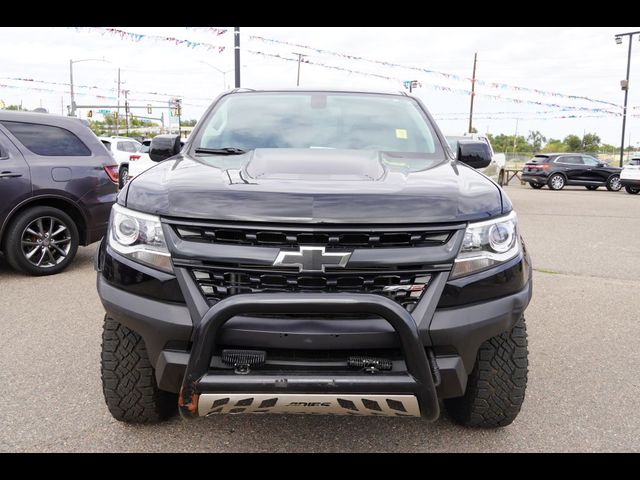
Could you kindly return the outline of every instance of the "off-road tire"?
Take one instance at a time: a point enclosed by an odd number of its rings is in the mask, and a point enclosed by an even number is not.
[[[469,427],[492,428],[507,426],[512,423],[519,413],[524,400],[527,381],[528,363],[527,336],[524,316],[517,321],[512,330],[491,338],[483,343],[479,349],[473,370],[469,376],[464,397],[445,400],[445,405],[449,414],[457,423]]]
[[[630,186],[628,185],[624,187],[627,193],[632,194],[636,194],[640,193],[640,186]]]
[[[114,320],[105,316],[102,339],[101,370],[104,397],[108,408],[112,416],[117,420],[130,423],[156,423],[169,418],[177,413],[177,395],[158,389],[154,370],[150,363],[144,342],[140,335]]]
[[[534,189],[541,189],[544,185],[545,184],[541,184],[533,182],[529,182],[530,187]]]
[[[69,266],[73,260],[77,252],[79,241],[79,236],[78,229],[73,219],[63,211],[56,208],[45,206],[38,206],[30,208],[19,213],[11,222],[5,234],[4,252],[8,262],[15,270],[35,276],[40,276],[51,275],[59,273]],[[31,222],[42,217],[51,217],[63,223],[68,229],[70,236],[70,247],[65,259],[55,266],[44,267],[40,267],[29,262],[22,251],[22,236],[25,229]]]

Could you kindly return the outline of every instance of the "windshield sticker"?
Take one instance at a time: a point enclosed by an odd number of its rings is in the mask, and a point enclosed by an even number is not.
[[[397,129],[395,130],[396,134],[396,138],[401,139],[407,139],[407,133],[406,129]]]

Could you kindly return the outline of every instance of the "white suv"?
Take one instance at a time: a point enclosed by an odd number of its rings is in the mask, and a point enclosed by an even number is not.
[[[129,159],[131,155],[139,151],[142,145],[141,143],[129,137],[109,136],[111,137],[99,137],[99,139],[105,146],[119,166],[119,187],[122,188],[127,181],[129,174]]]
[[[472,140],[485,142],[489,147],[492,159],[491,164],[484,168],[478,170],[495,181],[498,185],[503,185],[505,172],[506,159],[505,154],[501,153],[496,154],[493,149],[487,136],[475,133],[472,134],[466,133],[462,136],[456,136],[446,135],[447,142],[455,154],[457,151],[457,145],[459,140]]]
[[[620,174],[620,179],[621,183],[624,187],[627,193],[632,194],[636,194],[640,193],[640,158],[635,158],[630,160],[628,164],[624,166]]]
[[[130,180],[157,164],[149,156],[149,151],[151,140],[144,140],[140,150],[135,154],[130,155],[129,160],[129,174],[128,179]],[[181,147],[184,146],[185,141],[181,141]]]

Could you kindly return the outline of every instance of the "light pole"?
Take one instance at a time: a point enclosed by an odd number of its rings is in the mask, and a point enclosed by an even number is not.
[[[206,65],[214,69],[223,75],[223,89],[227,89],[226,76],[226,74],[231,72],[235,69],[231,69],[224,71],[220,69],[215,66],[203,61],[198,61],[198,63],[201,63]],[[244,68],[247,65],[243,65]]]
[[[623,117],[621,141],[620,154],[620,161],[619,166],[623,167],[624,147],[624,141],[626,124],[628,92],[629,85],[630,63],[632,46],[633,36],[640,33],[639,31],[616,34],[615,39],[617,44],[622,44],[623,36],[628,36],[629,38],[628,56],[626,74],[626,80],[621,81],[621,86],[625,93],[624,98]]]
[[[112,63],[103,58],[101,59],[88,59],[74,60],[70,59],[69,63],[70,69],[70,94],[71,98],[70,115],[71,116],[75,117],[76,105],[74,97],[73,74],[73,64],[88,61],[97,61],[107,63]]]

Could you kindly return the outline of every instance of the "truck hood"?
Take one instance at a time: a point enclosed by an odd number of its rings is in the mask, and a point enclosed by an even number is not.
[[[162,162],[130,181],[118,198],[118,202],[132,209],[163,216],[203,219],[289,223],[425,223],[466,221],[490,218],[510,210],[510,202],[503,208],[501,190],[486,177],[465,165],[447,160],[429,160],[417,154],[396,154],[373,151],[320,149],[257,149],[242,155],[190,157],[184,154]]]

